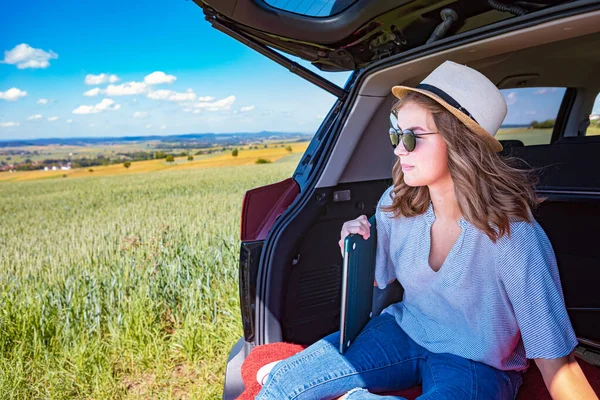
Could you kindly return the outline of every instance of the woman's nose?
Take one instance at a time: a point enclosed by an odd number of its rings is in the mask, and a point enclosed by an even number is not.
[[[394,154],[399,157],[402,156],[404,156],[408,154],[408,152],[404,146],[402,140],[400,140],[398,145],[396,146],[394,150]]]

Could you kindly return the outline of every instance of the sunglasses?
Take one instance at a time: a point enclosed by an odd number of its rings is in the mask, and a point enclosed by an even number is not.
[[[412,152],[416,146],[416,139],[423,135],[435,134],[439,132],[427,132],[416,134],[410,129],[403,130],[398,128],[398,122],[396,113],[393,110],[390,114],[390,125],[389,134],[392,146],[394,149],[402,142],[403,145],[408,152]]]

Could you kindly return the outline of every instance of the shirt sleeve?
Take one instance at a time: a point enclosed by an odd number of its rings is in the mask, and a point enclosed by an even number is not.
[[[525,350],[527,359],[541,358],[550,359],[558,358],[568,355],[578,343],[575,333],[566,310],[556,258],[550,242],[542,227],[535,220],[534,223],[520,222],[511,224],[511,238],[504,237],[497,266],[500,279],[512,306],[518,324]]]
[[[391,205],[392,201],[390,195],[393,185],[383,193],[378,203],[375,214],[376,220],[377,242],[375,269],[375,280],[379,289],[384,289],[390,281],[396,278],[393,265],[391,261],[390,252],[391,220],[391,213],[387,213],[381,210],[381,207]]]

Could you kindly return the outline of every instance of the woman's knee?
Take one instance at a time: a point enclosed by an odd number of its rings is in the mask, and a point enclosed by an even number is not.
[[[332,370],[339,361],[339,354],[336,348],[332,345],[330,335],[322,339],[300,352],[282,361],[275,365],[269,374],[261,391],[256,399],[283,399],[300,398],[299,395]]]

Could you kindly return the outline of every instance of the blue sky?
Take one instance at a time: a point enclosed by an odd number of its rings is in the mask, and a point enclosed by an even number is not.
[[[35,0],[26,1],[8,0],[0,3],[0,83],[0,139],[56,137],[121,136],[156,134],[253,132],[262,130],[313,133],[334,102],[333,96],[211,27],[205,20],[201,9],[189,0],[149,0],[142,2],[105,1],[101,3],[69,0],[54,2]],[[510,110],[505,123],[522,123],[554,117],[560,101],[560,91],[537,93],[533,90],[505,92]],[[303,62],[314,71],[342,86],[350,73],[324,73]],[[594,112],[600,112],[597,103]]]
[[[208,132],[254,132],[264,130],[296,132],[314,132],[334,102],[334,97],[215,29],[205,20],[201,9],[191,1],[185,0],[130,2],[108,0],[101,3],[67,0],[57,2],[9,0],[0,4],[0,59],[21,43],[50,54],[46,68],[19,68],[17,64],[0,63],[0,93],[6,94],[0,101],[0,138],[16,138],[106,136]],[[85,84],[86,75],[114,75],[118,78],[110,91],[87,97],[84,93],[95,88],[106,91],[111,81],[96,85]],[[349,74],[319,73],[343,86]],[[164,82],[141,87],[146,76],[161,71],[152,82]],[[140,93],[129,95],[118,95],[128,91]],[[40,99],[48,100],[47,104],[38,104]],[[21,91],[7,93],[12,87]],[[154,98],[148,98],[150,92],[155,92]]]

